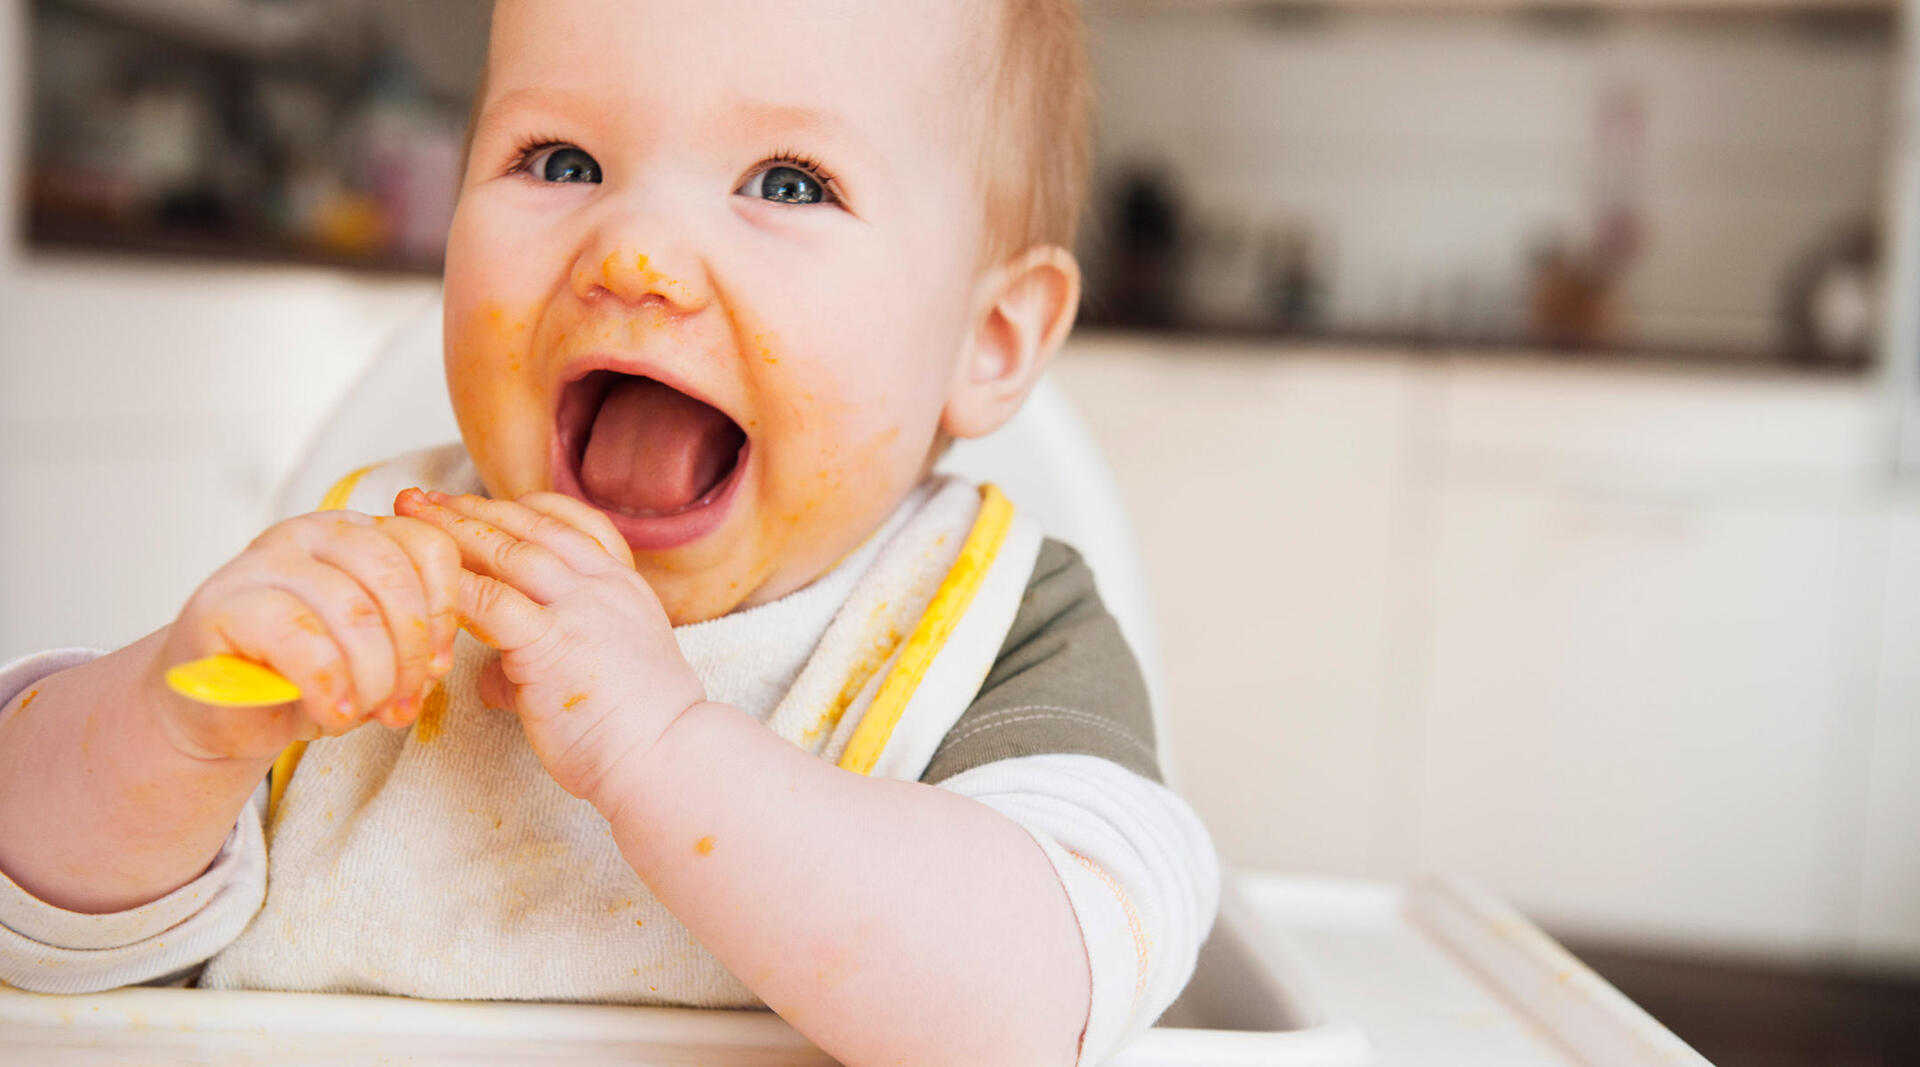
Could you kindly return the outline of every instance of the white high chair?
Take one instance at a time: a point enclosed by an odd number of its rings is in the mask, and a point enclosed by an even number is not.
[[[1482,1067],[1703,1065],[1707,1062],[1505,905],[1459,880],[1406,886],[1229,871],[1218,923],[1186,992],[1154,1027],[1109,1063],[1249,1067],[1469,1064]],[[0,1063],[77,1064],[384,1063],[430,1065],[505,1063],[632,1064],[829,1064],[833,1062],[771,1013],[519,1003],[450,1003],[383,997],[137,988],[70,998],[0,990]],[[1000,486],[1050,532],[1081,549],[1148,676],[1163,763],[1171,771],[1157,651],[1143,572],[1112,476],[1062,394],[1044,383],[1019,416],[992,438],[958,446],[944,466]],[[385,457],[458,439],[442,376],[440,311],[437,301],[401,332],[350,391],[275,497],[280,516],[311,510],[340,475]]]

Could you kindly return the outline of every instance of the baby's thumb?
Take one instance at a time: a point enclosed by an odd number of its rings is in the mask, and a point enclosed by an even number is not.
[[[479,674],[479,695],[486,706],[512,712],[516,711],[516,687],[506,678],[501,660],[497,655],[489,659]]]

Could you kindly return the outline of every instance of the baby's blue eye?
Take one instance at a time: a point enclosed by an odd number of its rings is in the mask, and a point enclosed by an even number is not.
[[[811,204],[825,202],[829,196],[822,181],[806,171],[791,166],[777,165],[760,172],[743,186],[742,193],[775,202],[794,204]]]
[[[599,165],[595,159],[584,151],[572,146],[556,146],[546,152],[543,159],[536,159],[530,169],[544,181],[558,183],[599,183],[602,179]]]

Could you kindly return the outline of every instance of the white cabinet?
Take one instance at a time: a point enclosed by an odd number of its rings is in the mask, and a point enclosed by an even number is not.
[[[1920,500],[1908,495],[1890,508],[1883,523],[1885,580],[1877,602],[1880,623],[1874,707],[1857,784],[1866,800],[1857,933],[1858,957],[1868,965],[1920,969]]]
[[[1862,522],[1815,508],[1703,506],[1451,487],[1442,493],[1432,596],[1432,664],[1419,720],[1423,734],[1417,800],[1421,865],[1481,878],[1547,924],[1582,933],[1793,950],[1827,948],[1844,942],[1858,808],[1841,768],[1861,709],[1845,635],[1860,606]]]
[[[1136,520],[1157,603],[1182,782],[1231,863],[1400,876],[1431,868],[1470,874],[1562,931],[1626,940],[1804,957],[1842,955],[1876,943],[1881,962],[1920,963],[1920,654],[1920,504],[1893,519],[1872,385],[1858,379],[1454,355],[1316,354],[1310,350],[1094,340],[1079,341],[1058,375],[1110,457]]]
[[[1077,342],[1054,373],[1102,445],[1123,489],[1149,570],[1168,676],[1169,720],[1185,792],[1206,819],[1224,855],[1234,862],[1269,868],[1361,873],[1378,871],[1385,812],[1377,766],[1394,695],[1390,653],[1398,485],[1419,374],[1404,356],[1274,357],[1263,348],[1098,340]]]
[[[1790,953],[1836,954],[1851,943],[1858,885],[1869,721],[1886,485],[1872,386],[1854,379],[1462,359],[1450,364],[1433,511],[1428,667],[1414,718],[1422,731],[1413,810],[1421,864],[1480,876],[1548,922],[1587,934]]]

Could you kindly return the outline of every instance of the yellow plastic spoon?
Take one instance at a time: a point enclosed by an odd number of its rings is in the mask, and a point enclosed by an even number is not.
[[[284,704],[299,699],[301,692],[299,688],[271,669],[233,655],[223,653],[178,665],[168,670],[164,677],[166,684],[177,693],[195,701],[215,706],[254,707]]]

